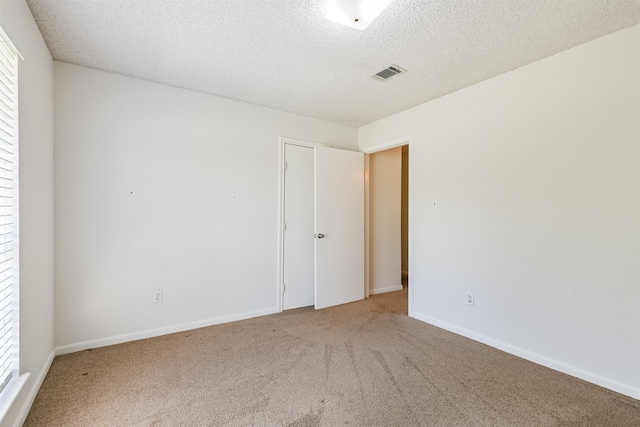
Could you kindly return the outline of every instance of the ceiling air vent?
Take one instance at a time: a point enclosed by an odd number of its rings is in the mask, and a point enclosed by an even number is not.
[[[375,74],[373,77],[377,79],[385,81],[401,73],[404,73],[408,71],[394,64],[392,64],[392,65]]]

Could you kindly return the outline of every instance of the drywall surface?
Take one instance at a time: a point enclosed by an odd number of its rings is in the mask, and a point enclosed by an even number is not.
[[[635,26],[593,41],[358,129],[361,149],[410,134],[414,135],[414,278],[412,316],[640,399],[640,378],[639,169],[640,117],[639,94],[639,26]],[[475,292],[475,306],[466,305],[465,292]],[[438,199],[438,210],[431,210],[430,199]]]
[[[401,251],[401,195],[402,163],[402,146],[378,152],[369,155],[369,265],[370,294],[398,290],[402,288]]]
[[[357,132],[355,128],[64,63],[54,62],[56,95],[56,263],[56,338],[60,353],[275,312],[277,307],[278,233],[280,135],[357,150]],[[155,289],[162,289],[163,303],[154,304],[151,300]]]
[[[19,62],[19,192],[20,228],[19,233],[20,295],[19,344],[20,374],[30,373],[28,380],[2,421],[3,426],[21,424],[51,363],[54,347],[54,236],[53,93],[53,61],[24,0],[8,0],[0,2],[0,24],[26,59]]]
[[[408,245],[409,221],[408,219],[409,205],[409,146],[407,145],[402,146],[402,159],[401,202],[401,242],[402,272],[403,276],[408,275],[408,260],[409,256]]]

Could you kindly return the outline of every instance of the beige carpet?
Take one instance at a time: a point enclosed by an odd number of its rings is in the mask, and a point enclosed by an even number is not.
[[[320,311],[305,308],[274,315],[56,357],[26,421],[27,426],[464,426],[640,426],[640,402],[526,361],[407,317],[406,290],[372,297],[364,301]]]

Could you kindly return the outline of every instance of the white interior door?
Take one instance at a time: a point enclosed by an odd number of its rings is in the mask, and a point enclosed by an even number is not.
[[[285,144],[284,214],[284,228],[283,285],[283,310],[314,305],[314,197],[313,193],[314,179],[314,148],[289,144]]]
[[[315,274],[315,308],[319,309],[364,299],[364,157],[363,153],[320,147],[315,147]]]

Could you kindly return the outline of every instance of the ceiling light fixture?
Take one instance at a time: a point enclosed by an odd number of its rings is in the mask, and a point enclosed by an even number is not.
[[[330,0],[325,18],[340,24],[361,30],[366,29],[382,12],[393,0]]]

